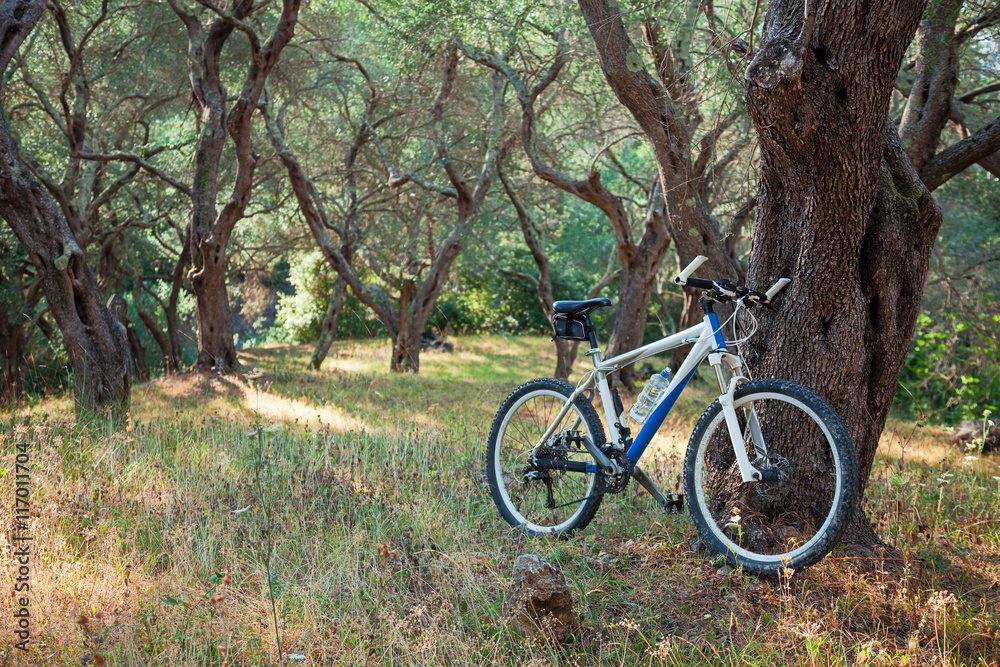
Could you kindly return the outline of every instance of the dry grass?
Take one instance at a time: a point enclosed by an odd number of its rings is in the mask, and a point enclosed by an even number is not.
[[[339,342],[321,372],[304,373],[307,348],[267,347],[242,353],[244,365],[264,368],[264,377],[182,375],[136,387],[131,430],[121,433],[80,432],[73,426],[65,398],[34,404],[2,417],[0,469],[11,470],[16,442],[29,442],[32,460],[32,653],[14,652],[10,630],[0,635],[0,665],[72,665],[105,663],[115,665],[398,665],[997,664],[1000,621],[1000,464],[984,456],[972,460],[947,444],[944,432],[904,422],[890,424],[866,501],[882,535],[905,556],[895,575],[838,554],[781,582],[717,572],[718,564],[690,549],[694,531],[687,517],[664,516],[633,490],[605,502],[593,526],[567,542],[524,541],[507,530],[480,482],[486,437],[494,411],[512,387],[555,366],[549,345],[541,339],[459,338],[455,354],[424,354],[421,375],[394,377],[387,373],[388,347],[378,342]],[[561,564],[573,590],[580,628],[565,647],[541,645],[517,636],[500,616],[502,598],[515,556],[529,551]],[[704,385],[682,402],[658,442],[652,474],[676,489],[679,454],[708,394]],[[0,478],[0,506],[11,507],[14,485],[8,474]],[[8,591],[14,589],[14,563],[0,571]],[[12,525],[5,523],[0,546],[9,554]],[[0,614],[10,620],[14,598],[6,595]]]

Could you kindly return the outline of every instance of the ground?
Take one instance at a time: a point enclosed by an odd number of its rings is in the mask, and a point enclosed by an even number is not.
[[[18,454],[27,454],[31,544],[29,653],[16,650],[13,628],[0,635],[0,665],[252,665],[391,665],[960,664],[998,664],[1000,617],[1000,460],[949,446],[945,429],[894,420],[885,434],[866,502],[883,538],[904,556],[888,566],[837,551],[818,565],[771,581],[719,570],[721,563],[693,550],[694,529],[688,517],[661,514],[640,488],[605,501],[594,523],[569,541],[524,540],[504,525],[481,481],[486,439],[494,411],[513,386],[554,369],[552,344],[542,338],[456,337],[454,353],[422,354],[420,375],[390,375],[388,342],[338,341],[319,372],[306,372],[307,347],[277,346],[241,351],[242,371],[225,376],[186,374],[137,385],[127,431],[80,431],[73,425],[70,396],[25,405],[0,415],[0,506],[14,508]],[[499,613],[514,559],[522,553],[534,553],[562,567],[573,591],[577,628],[566,645],[550,646],[517,636]],[[711,392],[708,383],[694,383],[655,443],[649,471],[665,489],[679,490],[680,453]],[[0,548],[12,555],[17,527],[11,515],[0,534]],[[8,592],[18,583],[18,565],[12,557],[0,574]],[[3,596],[1,617],[12,619],[20,593]]]

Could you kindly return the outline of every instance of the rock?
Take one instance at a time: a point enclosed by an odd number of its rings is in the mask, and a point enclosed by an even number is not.
[[[981,444],[983,454],[1000,449],[1000,425],[992,425],[983,442],[984,425],[982,421],[964,421],[950,437],[950,441],[958,445],[968,452],[978,452]]]
[[[719,576],[724,577],[728,575],[733,572],[733,568],[727,563],[720,568],[716,573]]]
[[[574,624],[571,595],[565,577],[559,568],[542,560],[537,555],[521,555],[516,560],[512,577],[512,583],[505,596],[502,615],[511,619],[513,626],[526,635],[538,637],[553,642],[562,642],[567,639]]]
[[[455,346],[449,342],[441,340],[437,335],[429,331],[424,331],[421,335],[420,346],[421,350],[428,350],[432,352],[452,352]]]

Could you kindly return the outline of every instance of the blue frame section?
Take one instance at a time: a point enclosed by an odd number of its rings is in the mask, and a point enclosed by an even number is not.
[[[717,315],[713,312],[708,314],[709,321],[712,327],[714,334],[717,349],[718,348],[726,349],[726,345],[724,337],[721,331],[721,329]]]
[[[675,389],[668,394],[655,408],[643,425],[628,451],[627,456],[634,467],[637,463],[674,405],[676,401],[698,369],[699,363],[687,376],[682,379]],[[597,464],[592,464],[587,467],[587,473],[597,473]]]
[[[685,377],[681,381],[675,389],[669,393],[656,407],[643,425],[628,451],[627,455],[633,466],[637,463],[674,405],[677,399],[693,376],[697,371],[699,364]],[[718,327],[717,318],[713,323],[713,327]],[[717,333],[717,337],[721,336]]]

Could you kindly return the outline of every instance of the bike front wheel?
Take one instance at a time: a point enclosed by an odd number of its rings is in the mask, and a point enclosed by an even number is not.
[[[551,378],[531,380],[517,388],[503,402],[493,422],[487,448],[487,479],[492,497],[502,516],[511,526],[522,527],[528,534],[567,536],[573,531],[585,527],[593,518],[602,500],[597,473],[540,468],[534,463],[539,459],[569,464],[596,464],[583,442],[584,437],[599,446],[605,441],[602,423],[591,403],[582,395],[577,397],[566,414],[559,420],[547,441],[536,448],[540,439],[554,422],[575,388],[567,382]]]
[[[773,378],[745,382],[735,390],[734,405],[750,462],[764,475],[761,481],[743,482],[722,406],[717,399],[697,422],[685,458],[684,481],[692,518],[704,541],[732,565],[753,573],[773,574],[784,568],[799,569],[813,564],[828,554],[842,534],[857,499],[857,463],[847,430],[833,409],[815,393],[795,383]]]

